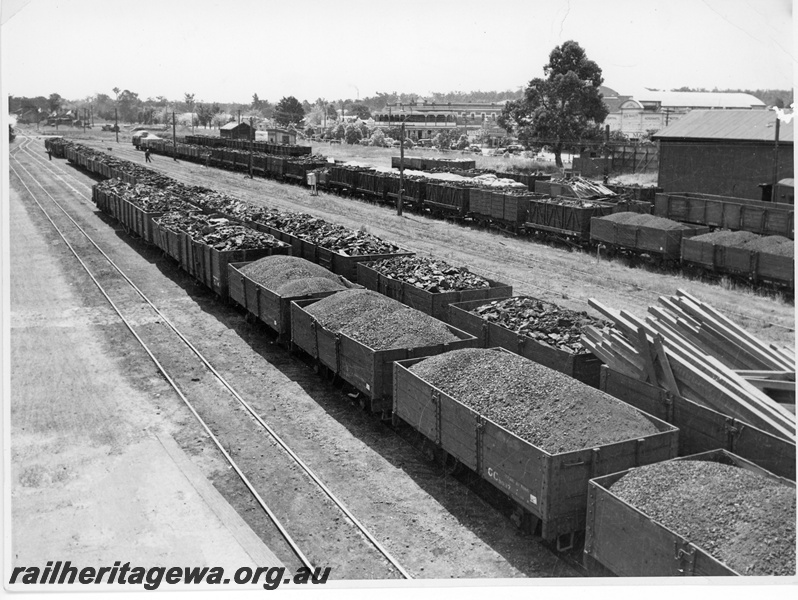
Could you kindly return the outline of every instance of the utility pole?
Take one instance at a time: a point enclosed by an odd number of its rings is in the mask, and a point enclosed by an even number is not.
[[[84,134],[86,131],[86,124],[87,116],[85,106],[83,109],[83,116],[82,121]]]
[[[604,181],[605,185],[608,181],[609,171],[609,162],[608,158],[609,148],[610,130],[610,126],[606,124],[605,128],[604,145]]]
[[[250,127],[249,164],[249,175],[250,179],[253,179],[253,142],[255,135],[253,124],[254,120],[254,117],[250,117]]]
[[[173,110],[172,114],[173,128],[173,160],[177,162],[176,140],[176,124],[175,113]]]
[[[777,193],[778,175],[779,167],[778,163],[779,157],[779,145],[780,123],[780,119],[776,115],[775,128],[774,145],[773,180],[771,201],[775,202],[777,201]]]
[[[116,140],[117,144],[119,142],[119,138],[118,117],[118,110],[119,109],[115,108],[115,126]]]
[[[95,123],[94,124],[93,111],[93,106],[91,106],[89,107],[91,123],[92,128],[94,127]]]
[[[404,151],[405,129],[405,121],[403,120],[401,124],[400,133],[401,137],[400,148],[400,182],[397,203],[397,215],[402,217],[403,209],[403,195],[404,173]]]

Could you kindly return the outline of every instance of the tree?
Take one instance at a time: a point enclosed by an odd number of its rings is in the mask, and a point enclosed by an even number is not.
[[[286,126],[292,123],[298,123],[303,119],[305,112],[300,102],[294,96],[289,96],[281,99],[275,107],[274,118],[279,125]]]
[[[359,128],[353,124],[349,123],[345,128],[345,140],[347,144],[357,144],[362,138],[362,134]]]
[[[253,110],[260,111],[263,105],[263,101],[259,99],[258,94],[254,92],[252,99],[251,107]]]
[[[189,112],[193,112],[193,108],[195,103],[195,93],[184,93],[184,101],[185,109]]]
[[[117,102],[119,106],[119,119],[124,121],[133,122],[137,116],[141,103],[138,94],[125,89],[118,96]]]
[[[385,136],[382,130],[378,128],[379,129],[375,129],[370,138],[369,146],[381,147],[385,146]]]
[[[48,107],[51,112],[56,112],[60,111],[63,102],[63,98],[57,93],[52,93],[54,94],[50,94],[48,101]]]
[[[549,56],[549,62],[544,67],[545,78],[535,78],[530,81],[522,99],[508,103],[500,118],[499,124],[510,131],[517,131],[519,138],[533,137],[551,146],[558,167],[563,167],[561,154],[565,146],[579,141],[583,134],[596,124],[603,122],[608,113],[599,89],[603,82],[602,69],[593,61],[588,59],[584,50],[576,41],[568,41],[553,49]]]
[[[369,107],[362,103],[352,104],[348,109],[349,114],[357,116],[359,119],[364,120],[371,118],[371,113]]]

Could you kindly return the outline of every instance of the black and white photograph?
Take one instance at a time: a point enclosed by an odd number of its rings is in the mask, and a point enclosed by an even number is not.
[[[473,597],[560,598],[785,597],[796,584],[796,439],[794,261],[794,29],[792,0],[339,0],[1,0],[0,81],[3,96],[0,211],[3,435],[3,591],[32,594],[259,594],[285,590],[331,598]]]

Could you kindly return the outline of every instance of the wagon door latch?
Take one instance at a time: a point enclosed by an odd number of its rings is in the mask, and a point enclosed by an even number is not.
[[[695,563],[695,554],[696,548],[688,542],[674,540],[674,560],[676,560],[679,566],[678,565],[677,571],[683,575],[693,575]]]

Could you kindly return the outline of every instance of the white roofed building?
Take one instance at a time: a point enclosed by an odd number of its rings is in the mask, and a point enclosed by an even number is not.
[[[767,107],[761,100],[747,93],[650,91],[646,90],[630,97],[624,95],[614,98],[604,97],[610,113],[603,123],[610,126],[610,131],[620,131],[631,138],[636,139],[663,129],[694,109],[709,110],[763,110]]]

